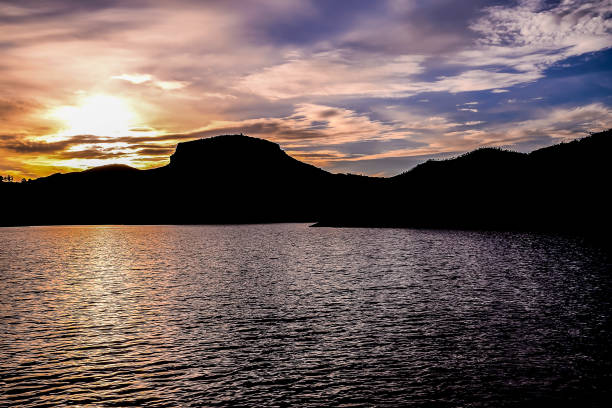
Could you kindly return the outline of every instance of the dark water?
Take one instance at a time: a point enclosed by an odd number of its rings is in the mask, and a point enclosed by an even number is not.
[[[607,406],[612,395],[611,260],[603,252],[576,239],[533,234],[379,229],[315,229],[299,224],[252,226],[49,227],[0,229],[0,406],[213,406],[218,405],[283,406],[439,406],[443,407],[520,406]]]

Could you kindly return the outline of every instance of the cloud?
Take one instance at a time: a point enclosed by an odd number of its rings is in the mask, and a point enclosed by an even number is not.
[[[553,7],[549,7],[545,2],[537,0],[523,0],[515,7],[511,8],[500,6],[486,8],[486,15],[470,27],[484,36],[478,41],[485,46],[498,46],[517,49],[522,51],[529,50],[539,53],[550,50],[563,50],[564,55],[578,55],[610,47],[610,32],[612,28],[612,23],[609,18],[609,14],[612,10],[612,4],[609,0],[597,1],[563,0]]]
[[[103,160],[114,159],[125,156],[124,152],[108,150],[105,150],[97,148],[87,148],[89,149],[75,150],[68,150],[59,152],[51,157],[62,159],[89,159]]]
[[[612,4],[609,0],[501,1],[476,0],[468,2],[394,0],[344,3],[313,0],[239,0],[182,1],[140,0],[136,2],[59,0],[40,1],[26,0],[0,3],[2,61],[0,65],[0,133],[8,137],[0,139],[0,171],[11,169],[45,174],[54,168],[82,167],[118,159],[145,167],[162,164],[175,142],[224,133],[245,133],[278,141],[285,149],[307,160],[335,168],[380,172],[386,159],[394,169],[411,157],[459,152],[487,144],[513,145],[525,149],[591,130],[609,121],[609,61],[602,57],[612,46]],[[48,115],[62,106],[77,106],[81,97],[103,94],[119,98],[134,110],[140,120],[130,126],[132,134],[111,138],[100,136],[56,137],[64,124]],[[559,96],[547,80],[556,75],[581,92]],[[586,58],[600,58],[597,66],[576,66]],[[589,94],[579,86],[587,82],[597,89]]]
[[[173,147],[169,148],[161,148],[158,146],[152,146],[148,148],[143,148],[136,151],[136,153],[140,156],[161,156],[164,158],[168,157],[173,153],[175,149]]]
[[[412,132],[406,137],[410,140],[421,141],[423,145],[409,148],[391,149],[379,153],[346,159],[346,161],[381,160],[392,157],[428,156],[455,152],[461,153],[481,147],[500,146],[528,151],[562,141],[585,136],[589,133],[608,129],[612,120],[612,109],[600,103],[594,103],[582,106],[537,109],[534,113],[534,118],[527,120],[502,124],[478,121],[461,124],[452,122],[443,117],[432,120],[424,120],[414,116],[405,121],[413,121]],[[467,128],[475,125],[481,125],[478,129]],[[396,112],[394,118],[402,112]]]
[[[345,48],[299,56],[250,74],[243,78],[240,84],[256,94],[273,99],[313,96],[364,95],[371,97],[404,97],[426,92],[464,92],[490,90],[494,93],[506,92],[505,88],[536,81],[544,77],[544,70],[557,62],[569,57],[606,49],[612,47],[612,20],[606,17],[612,10],[610,1],[588,2],[565,0],[555,7],[543,9],[540,1],[524,1],[515,7],[499,6],[485,8],[483,16],[468,27],[479,36],[472,44],[464,42],[453,51],[442,47],[445,53],[441,54],[435,47],[417,51],[396,45],[389,54],[381,53],[381,47],[370,47],[363,44],[371,44],[364,33],[372,33],[368,24],[374,24],[377,32],[374,36],[392,44],[401,39],[412,38],[411,44],[427,42],[426,29],[405,31],[405,21],[391,19],[387,16],[384,24],[375,17],[366,21],[360,29],[337,40]],[[434,80],[424,80],[418,75],[426,72],[430,60],[435,60],[436,64],[463,67],[457,74],[440,76]],[[399,7],[408,15],[417,13],[418,6]],[[397,1],[392,1],[390,7],[397,11]],[[442,36],[433,34],[434,41]]]
[[[28,139],[14,135],[5,135],[0,140],[0,148],[18,153],[32,154],[45,153],[51,153],[60,152],[68,149],[73,146],[84,144],[101,143],[108,139],[85,135],[80,135],[54,142],[44,142]]]
[[[290,115],[283,117],[273,117],[236,121],[217,121],[195,132],[189,133],[194,137],[204,137],[222,134],[244,133],[252,136],[261,137],[277,142],[289,148],[302,148],[314,145],[321,147],[367,140],[402,138],[405,132],[396,124],[388,123],[372,119],[367,115],[358,113],[353,110],[316,104],[298,104]]]
[[[413,75],[423,71],[421,64],[423,57],[419,56],[400,56],[388,58],[383,55],[360,54],[345,50],[338,50],[299,57],[248,75],[239,82],[238,89],[245,88],[254,93],[271,99],[292,98],[308,95],[318,95],[322,96],[333,95],[353,95],[388,96],[400,92],[408,90],[402,83]]]
[[[600,103],[593,103],[588,105],[573,107],[562,107],[538,109],[532,119],[502,124],[490,123],[479,129],[462,130],[458,129],[444,135],[447,141],[446,146],[451,149],[460,147],[464,151],[487,146],[500,146],[517,149],[523,151],[529,151],[555,143],[587,136],[589,132],[595,132],[608,129],[612,120],[612,109]]]
[[[597,1],[563,0],[553,7],[548,6],[544,1],[524,0],[514,7],[497,6],[486,8],[484,16],[471,25],[471,29],[480,34],[476,47],[459,52],[455,58],[457,62],[474,66],[497,66],[510,67],[525,74],[537,77],[542,75],[543,70],[562,60],[587,53],[604,50],[612,47],[612,20],[608,17],[612,11],[612,4],[609,0]]]
[[[162,89],[167,90],[172,90],[181,89],[189,85],[189,81],[155,81],[155,85]]]
[[[509,135],[520,134],[524,135],[531,134],[544,134],[556,140],[564,139],[566,140],[585,136],[590,132],[596,132],[605,130],[611,127],[612,119],[612,108],[600,103],[593,103],[588,105],[564,108],[541,109],[539,117],[521,122],[509,124],[499,128]]]
[[[401,61],[395,60],[378,66],[373,58],[371,65],[361,62],[354,65],[343,63],[331,63],[326,60],[305,60],[293,61],[265,69],[259,72],[247,76],[240,83],[240,88],[245,88],[254,93],[270,99],[296,98],[308,96],[366,96],[376,98],[396,98],[410,96],[425,92],[449,92],[454,93],[487,90],[513,86],[535,81],[543,77],[542,72],[534,71],[513,73],[479,69],[467,70],[455,76],[440,76],[434,81],[426,82],[420,81],[413,76],[424,70],[422,57],[405,57]],[[398,68],[403,65],[407,67],[404,69]]]
[[[461,92],[480,91],[494,89],[498,87],[511,87],[515,85],[536,81],[544,76],[541,72],[520,72],[516,73],[500,72],[489,70],[483,70],[477,69],[466,71],[454,76],[446,76],[440,77],[438,81],[430,85],[431,89],[440,92],[449,92],[456,93]],[[423,90],[428,88],[423,87]]]
[[[145,83],[150,83],[162,89],[167,90],[173,90],[180,89],[184,88],[189,85],[189,81],[163,81],[154,79],[153,75],[147,74],[121,74],[123,75],[112,76],[111,79],[118,79],[126,81],[137,85]]]
[[[126,81],[135,84],[139,84],[147,82],[152,80],[153,79],[152,75],[148,74],[123,74],[121,75],[114,76],[110,77],[113,79],[117,79]]]

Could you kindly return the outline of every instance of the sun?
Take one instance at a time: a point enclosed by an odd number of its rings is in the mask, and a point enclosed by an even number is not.
[[[133,133],[129,130],[138,126],[138,116],[130,106],[128,102],[121,98],[113,96],[101,94],[88,96],[83,98],[78,105],[68,105],[55,108],[51,113],[51,117],[62,122],[63,124],[60,134],[64,136],[82,135],[85,134],[101,136],[112,136],[127,135]]]

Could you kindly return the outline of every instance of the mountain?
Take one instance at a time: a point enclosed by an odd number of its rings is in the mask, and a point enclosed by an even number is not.
[[[9,208],[1,222],[5,225],[64,224],[175,224],[316,221],[318,226],[416,227],[582,231],[604,230],[610,226],[608,186],[611,174],[609,155],[612,145],[612,131],[606,131],[578,140],[549,147],[526,154],[491,148],[483,148],[449,160],[429,161],[395,177],[385,178],[332,174],[290,157],[276,143],[241,135],[226,135],[179,143],[167,166],[148,170],[139,170],[123,165],[110,165],[67,174],[57,174],[25,183],[1,183],[0,190]]]
[[[53,175],[22,184],[11,186],[11,200],[14,206],[10,220],[3,219],[5,224],[20,225],[43,224],[71,224],[216,223],[233,223],[295,221],[315,221],[322,214],[322,191],[327,191],[334,175],[290,157],[275,143],[242,135],[225,135],[205,139],[179,143],[167,166],[149,170],[138,170],[121,164],[99,167],[80,172]]]
[[[610,226],[610,200],[607,187],[612,175],[612,164],[609,155],[612,150],[612,132],[608,130],[586,138],[545,148],[526,154],[491,148],[480,149],[449,160],[426,162],[407,172],[389,179],[384,193],[370,209],[341,214],[326,214],[317,225],[322,226],[381,226],[560,231],[602,231]]]

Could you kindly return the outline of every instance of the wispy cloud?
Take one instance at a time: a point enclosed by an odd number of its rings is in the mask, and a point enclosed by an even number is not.
[[[610,50],[612,43],[611,0],[588,1],[562,0],[555,2],[528,0],[491,3],[483,0],[466,2],[393,0],[345,3],[313,0],[175,1],[148,0],[136,2],[57,0],[38,2],[26,0],[0,4],[2,62],[0,66],[0,151],[0,172],[13,171],[31,175],[119,160],[144,167],[162,164],[172,145],[178,141],[224,133],[245,133],[274,140],[299,157],[335,169],[391,173],[402,163],[413,163],[428,155],[450,154],[489,144],[517,146],[523,150],[610,125]],[[128,134],[106,139],[105,135],[58,137],[63,124],[48,114],[61,107],[76,106],[84,96],[103,95],[115,96],[133,110],[139,120],[131,123]],[[592,70],[586,58],[600,60]],[[100,123],[112,121],[101,112]]]
[[[118,79],[126,81],[137,85],[146,83],[150,83],[153,85],[165,90],[173,90],[180,89],[184,88],[189,85],[189,81],[164,81],[155,79],[152,75],[148,74],[121,74],[123,75],[112,76],[111,79]]]
[[[123,75],[118,75],[110,77],[113,79],[117,79],[126,81],[135,84],[139,84],[147,82],[152,80],[153,79],[152,75],[148,74],[121,74]]]
[[[243,78],[239,84],[240,88],[244,87],[250,91],[268,98],[276,99],[283,98],[292,98],[309,95],[331,96],[366,95],[378,97],[393,96],[397,93],[411,93],[413,88],[408,83],[411,76],[422,72],[423,56],[401,56],[388,58],[380,55],[362,54],[341,50],[331,52],[324,52],[295,58],[277,65],[265,68]]]

